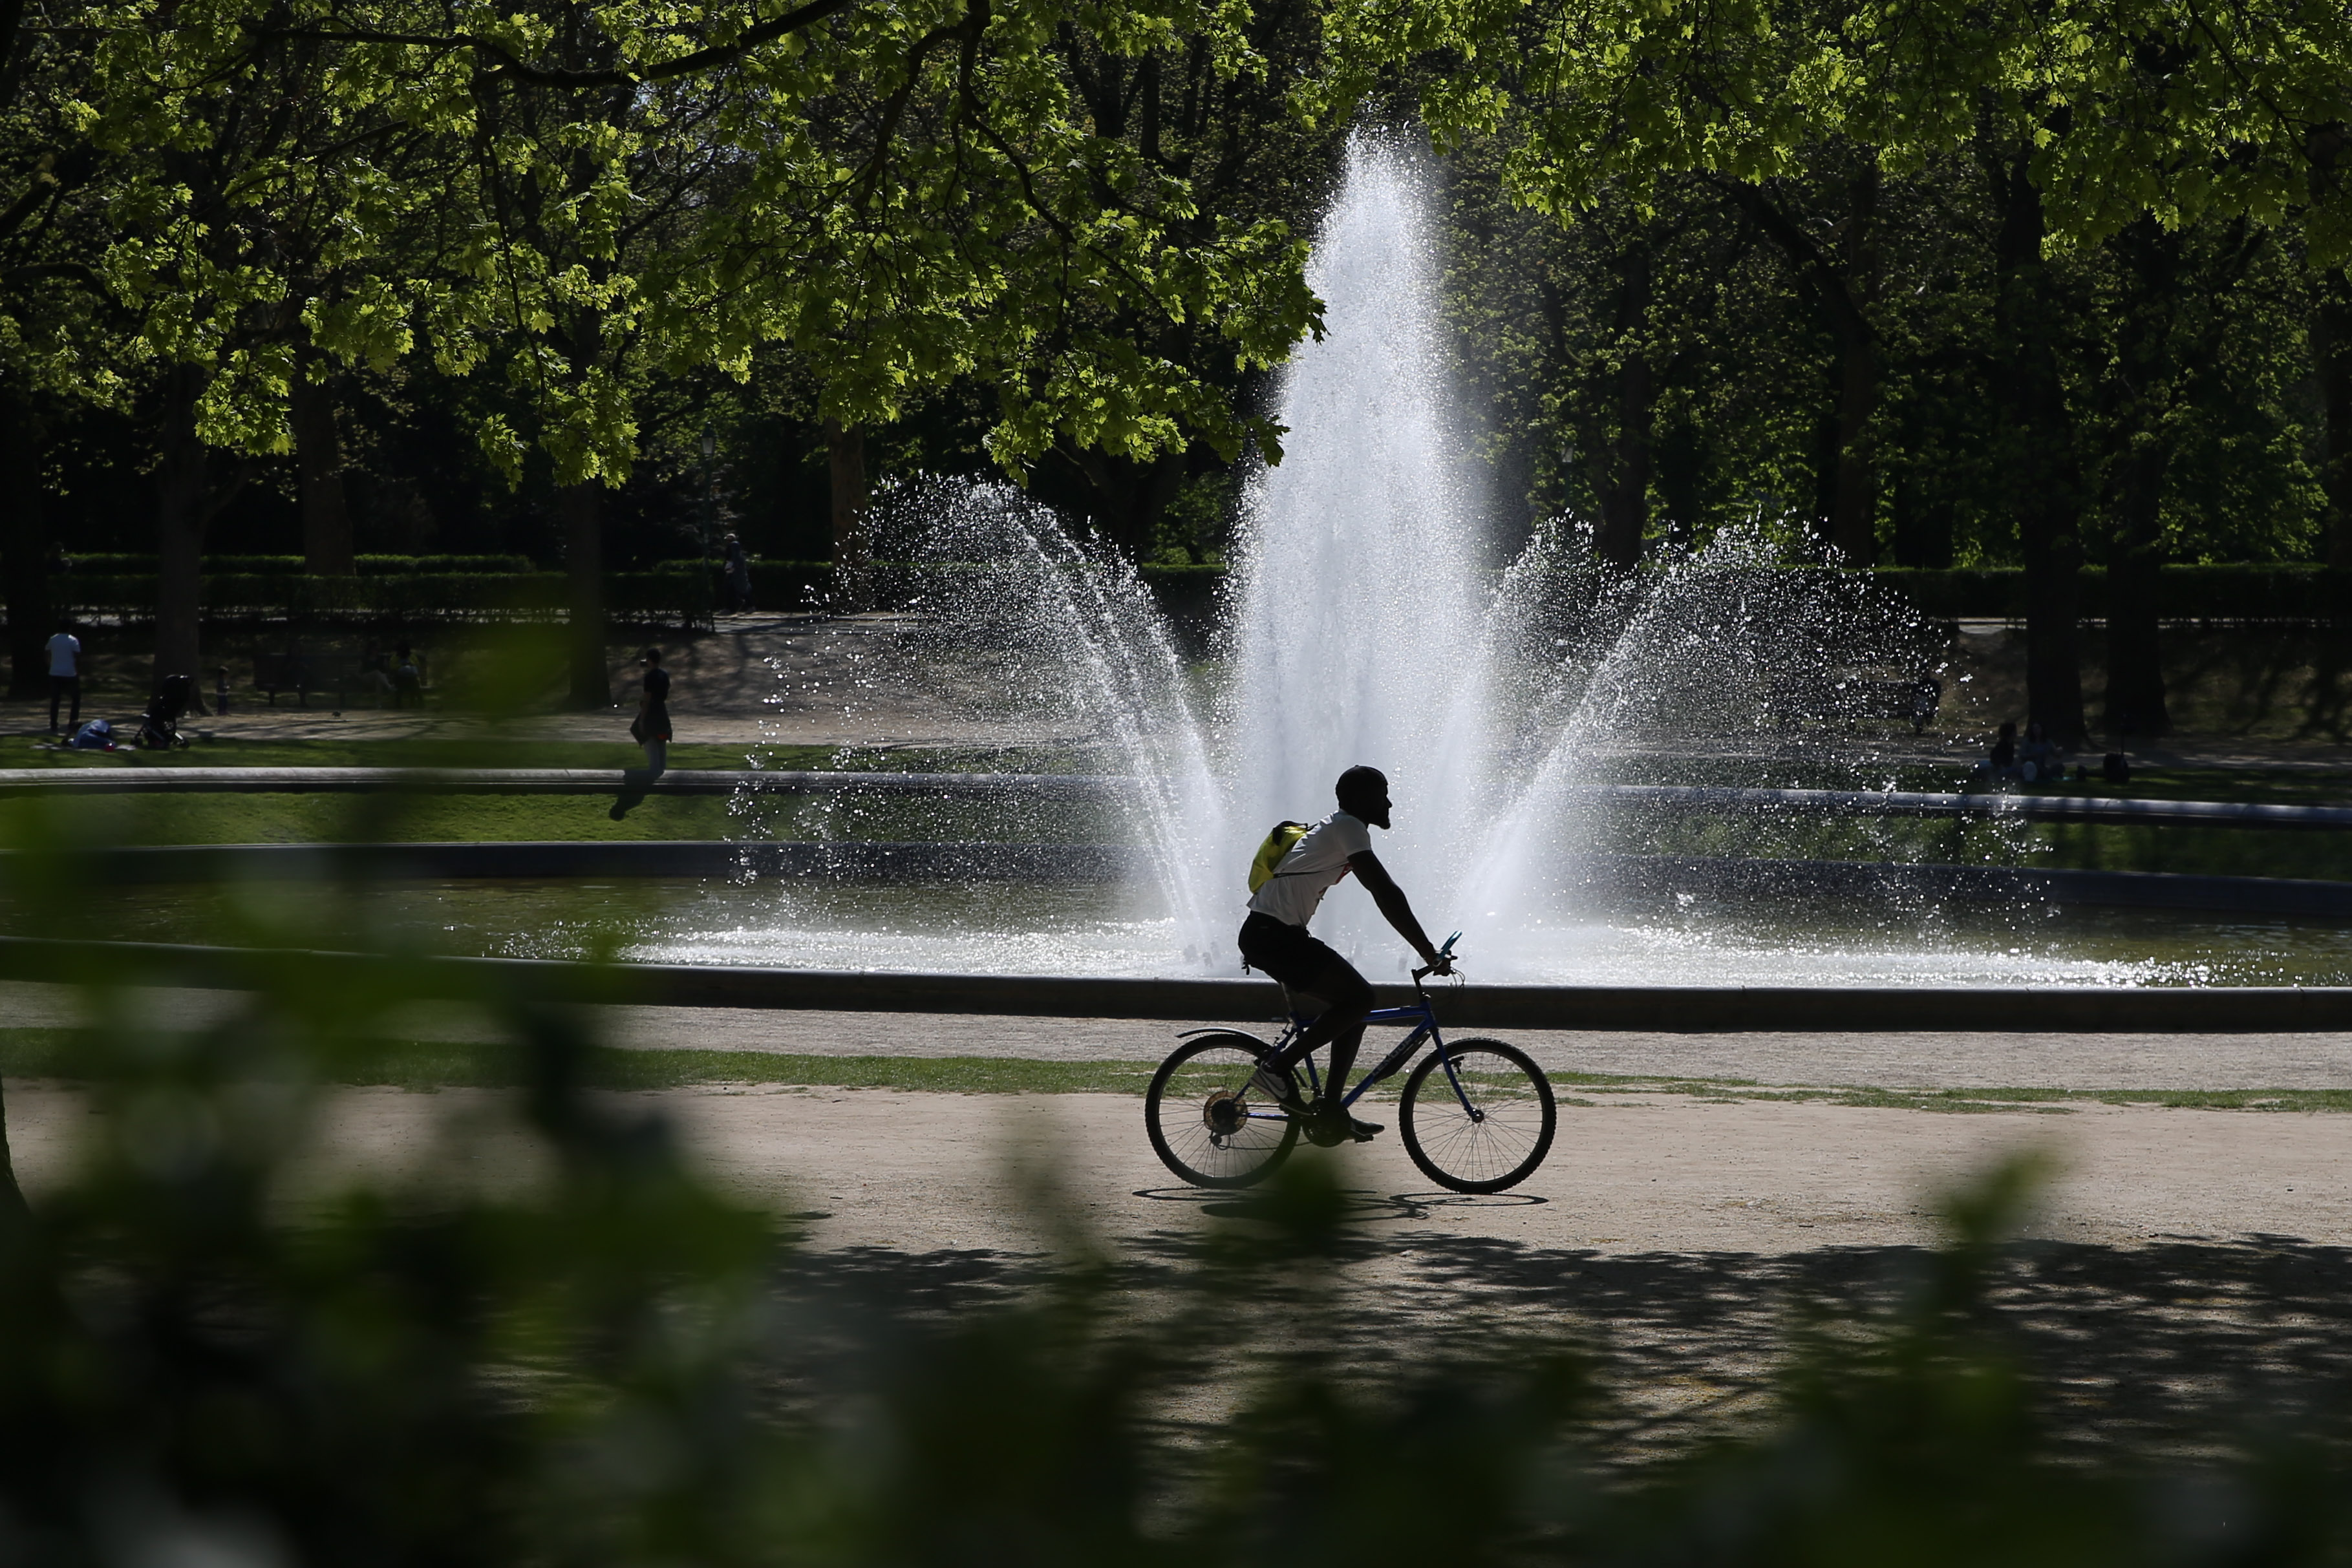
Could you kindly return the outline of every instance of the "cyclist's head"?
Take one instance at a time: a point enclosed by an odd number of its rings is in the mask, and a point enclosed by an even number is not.
[[[1388,782],[1383,773],[1373,768],[1360,765],[1344,771],[1337,780],[1336,794],[1339,809],[1370,825],[1387,829],[1391,826]]]

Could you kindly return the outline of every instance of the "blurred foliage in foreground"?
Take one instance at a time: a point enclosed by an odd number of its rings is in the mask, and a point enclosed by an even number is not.
[[[435,1143],[397,1159],[331,1084],[402,988],[292,963],[233,1020],[199,1030],[143,1028],[121,991],[95,990],[76,1159],[0,1221],[0,1559],[34,1564],[754,1563],[900,1564],[1702,1563],[2260,1563],[2344,1561],[2348,1525],[2340,1464],[2314,1442],[2216,1431],[2199,1458],[2059,1450],[2034,1424],[2034,1391],[1988,1308],[1988,1271],[2033,1174],[2009,1167],[1948,1206],[1952,1235],[1898,1307],[1806,1322],[1769,1411],[1696,1451],[1638,1468],[1605,1463],[1589,1434],[1611,1396],[1572,1346],[1496,1343],[1487,1359],[1430,1364],[1375,1383],[1314,1354],[1337,1298],[1315,1290],[1347,1242],[1330,1168],[1302,1160],[1150,1301],[1118,1293],[1079,1235],[1027,1296],[952,1314],[864,1312],[824,1284],[842,1266],[794,1244],[790,1221],[730,1202],[697,1179],[649,1102],[588,1090],[578,1014],[486,991],[528,1056],[522,1084],[397,1102],[436,1125]]]

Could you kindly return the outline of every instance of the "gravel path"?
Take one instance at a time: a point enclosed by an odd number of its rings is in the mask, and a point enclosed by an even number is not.
[[[1362,1148],[1299,1157],[1337,1160],[1366,1237],[1392,1239],[1389,1266],[1410,1269],[1412,1237],[1480,1238],[1517,1247],[1636,1252],[1785,1252],[1822,1247],[1923,1245],[1935,1239],[1931,1197],[2012,1151],[2042,1150],[2059,1163],[2035,1235],[2105,1245],[2270,1237],[2332,1246],[2352,1245],[2351,1117],[2089,1105],[2061,1113],[1943,1113],[1809,1104],[1698,1103],[1685,1097],[1612,1097],[1598,1105],[1563,1107],[1560,1136],[1547,1164],[1517,1192],[1475,1199],[1441,1191],[1410,1164],[1392,1133]],[[1183,1188],[1151,1156],[1135,1098],[1107,1095],[969,1095],[761,1087],[680,1090],[626,1096],[674,1116],[713,1177],[743,1196],[814,1216],[813,1239],[820,1247],[1031,1253],[1053,1247],[1056,1218],[1070,1218],[1118,1249],[1191,1232],[1233,1208],[1233,1198]],[[495,1180],[520,1167],[467,1112],[489,1097],[483,1092],[341,1091],[322,1161],[336,1169],[448,1173],[467,1166]],[[87,1111],[75,1091],[25,1082],[8,1087],[8,1133],[20,1176],[36,1192],[57,1176]],[[1036,1171],[1052,1171],[1067,1215],[1036,1200]],[[462,1124],[464,1158],[439,1134]]]

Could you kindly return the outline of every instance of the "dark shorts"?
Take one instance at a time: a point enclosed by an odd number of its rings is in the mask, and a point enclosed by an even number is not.
[[[1345,958],[1300,926],[1294,926],[1264,913],[1250,913],[1239,934],[1239,947],[1245,965],[1293,989],[1312,990],[1313,983],[1334,965],[1354,973]]]

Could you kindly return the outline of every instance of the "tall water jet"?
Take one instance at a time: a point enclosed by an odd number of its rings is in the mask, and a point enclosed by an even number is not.
[[[1360,131],[1349,141],[1345,181],[1317,241],[1309,280],[1326,304],[1326,337],[1302,345],[1283,374],[1279,419],[1289,430],[1284,460],[1259,477],[1247,499],[1239,545],[1227,753],[1235,773],[1235,830],[1251,838],[1281,818],[1310,820],[1330,811],[1332,782],[1346,767],[1367,762],[1388,771],[1400,805],[1397,834],[1379,846],[1407,880],[1434,878],[1468,802],[1484,674],[1474,658],[1486,554],[1475,500],[1447,425],[1452,399],[1436,334],[1438,267],[1422,154],[1398,139]],[[1223,858],[1245,865],[1246,843],[1233,842]],[[1334,928],[1350,920],[1335,904]]]

